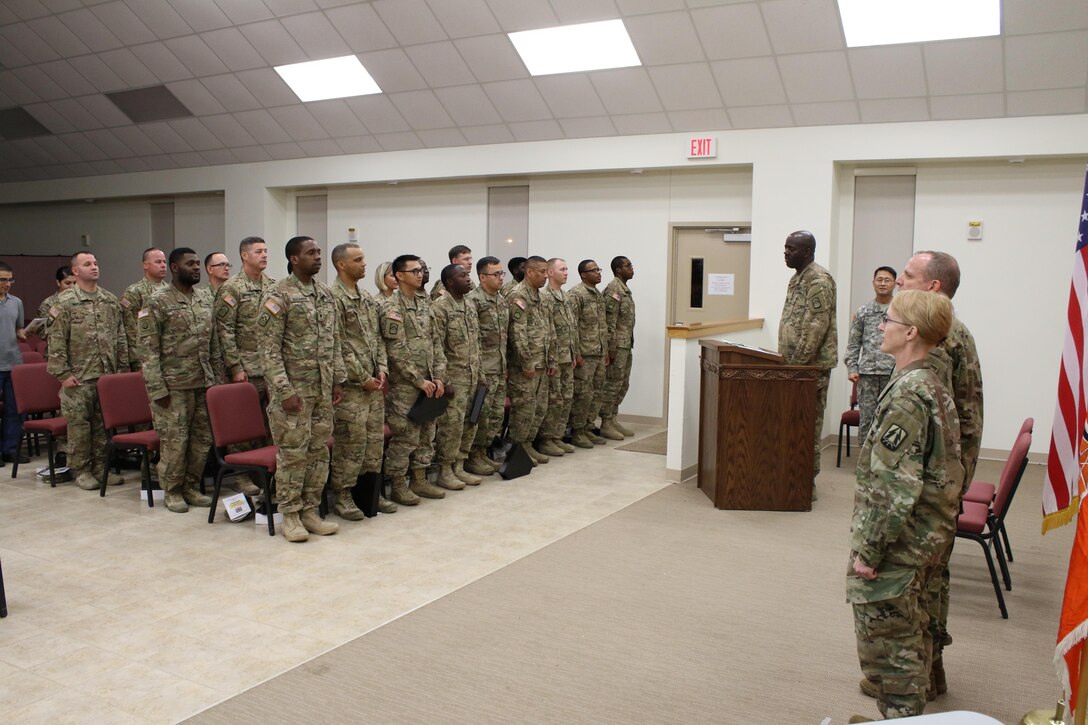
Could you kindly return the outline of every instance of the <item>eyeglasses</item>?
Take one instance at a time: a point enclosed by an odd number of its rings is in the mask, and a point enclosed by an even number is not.
[[[912,323],[903,322],[890,318],[885,312],[881,317],[882,324],[886,324],[889,322],[909,327],[915,327]]]
[[[586,273],[593,274],[601,273],[601,269],[599,267],[597,268],[588,268],[582,273]]]
[[[409,273],[417,275],[422,276],[423,272],[423,268],[415,268],[413,269],[409,269],[401,270],[400,274],[401,273]]]
[[[505,277],[505,271],[496,271],[498,272],[486,273],[480,273],[480,276],[486,276]]]
[[[224,263],[219,263],[208,265],[212,268],[217,267],[222,267],[231,268],[232,264],[228,262],[222,262]]]
[[[15,277],[9,277],[5,278],[0,278],[0,284],[11,283],[15,281]]]

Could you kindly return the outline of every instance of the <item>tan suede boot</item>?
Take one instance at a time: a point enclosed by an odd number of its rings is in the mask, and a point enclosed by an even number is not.
[[[420,501],[419,497],[411,491],[405,478],[401,477],[393,477],[391,484],[391,500],[397,504],[412,506],[418,505]]]
[[[457,479],[467,485],[476,486],[480,485],[482,479],[466,471],[463,466],[463,461],[460,460],[453,464],[453,474]]]
[[[589,437],[585,429],[576,429],[573,434],[572,441],[573,446],[584,449],[590,449],[594,448],[594,443]]]
[[[616,440],[621,441],[625,439],[624,434],[616,428],[615,419],[611,417],[607,418],[603,418],[600,430],[600,435],[604,438],[611,440]]]
[[[318,514],[316,508],[306,508],[301,512],[300,519],[301,523],[307,532],[322,536],[334,534],[339,530],[339,525],[335,523],[322,520]]]
[[[441,499],[445,497],[445,491],[430,483],[427,478],[425,468],[420,467],[411,469],[411,481],[409,485],[410,490],[418,496],[425,498],[436,499]]]
[[[561,449],[566,453],[574,453],[576,450],[575,446],[572,445],[565,442],[560,438],[553,438],[552,443],[556,446]]]
[[[461,465],[464,471],[481,476],[488,476],[493,474],[495,470],[481,449],[473,448],[468,459]]]
[[[565,451],[554,443],[552,439],[541,439],[536,447],[537,451],[546,456],[551,456],[560,457],[564,455]]]
[[[438,487],[453,491],[461,490],[465,488],[465,483],[459,480],[455,475],[452,464],[441,464],[439,475],[436,482]]]
[[[350,489],[346,489],[337,492],[335,501],[333,505],[333,511],[343,519],[353,521],[363,520],[365,515],[356,505],[352,497]]]
[[[398,508],[397,504],[385,498],[384,495],[379,494],[377,508],[380,513],[385,514],[389,514],[396,513]],[[409,495],[412,492],[408,491]]]
[[[306,529],[301,522],[299,512],[283,513],[282,533],[285,539],[290,542],[303,542],[308,540],[309,535]]]
[[[542,453],[531,445],[528,441],[523,446],[526,452],[534,464],[544,464],[548,463],[550,459],[547,455]]]
[[[635,433],[634,431],[621,424],[618,420],[618,418],[613,418],[613,423],[616,429],[626,437],[633,437]]]
[[[189,507],[181,492],[166,492],[164,495],[164,504],[168,510],[177,513],[183,513],[188,511]]]
[[[197,488],[184,488],[181,495],[189,506],[202,507],[210,507],[212,502],[211,497],[201,493]]]

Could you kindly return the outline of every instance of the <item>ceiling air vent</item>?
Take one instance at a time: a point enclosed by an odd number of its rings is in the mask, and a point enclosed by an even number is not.
[[[51,131],[44,126],[22,107],[15,107],[0,110],[0,137],[6,140],[13,140],[41,136],[52,135]]]
[[[171,91],[162,85],[145,88],[107,93],[106,97],[111,101],[127,116],[135,123],[140,123],[187,117],[193,115]]]

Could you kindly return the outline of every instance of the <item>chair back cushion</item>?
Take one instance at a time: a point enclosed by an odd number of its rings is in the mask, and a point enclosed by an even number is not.
[[[207,390],[207,404],[214,445],[218,448],[264,438],[267,434],[258,393],[254,385],[248,382],[215,385]]]
[[[1028,417],[1024,422],[1020,430],[1020,433],[1033,433],[1034,419],[1033,417]]]
[[[153,420],[147,393],[142,372],[129,372],[104,375],[97,381],[97,386],[104,425],[107,430],[115,430],[132,426],[151,424]]]
[[[993,513],[999,519],[1003,518],[1013,495],[1023,473],[1032,438],[1031,433],[1025,432],[1019,434],[1002,471],[998,484],[993,506]]]
[[[32,350],[27,351],[22,351],[21,356],[22,354],[23,364],[37,364],[46,362],[45,357],[39,352]]]
[[[60,407],[59,392],[61,386],[58,380],[47,372],[47,363],[40,363],[14,365],[11,374],[17,410],[21,415],[36,414],[58,411]]]

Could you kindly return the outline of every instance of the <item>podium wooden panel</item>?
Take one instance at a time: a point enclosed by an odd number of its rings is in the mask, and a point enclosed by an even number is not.
[[[715,340],[700,340],[701,349],[701,379],[698,484],[718,509],[804,511],[811,510],[816,392],[816,381],[822,371],[815,367],[785,365],[783,357],[777,353]]]

